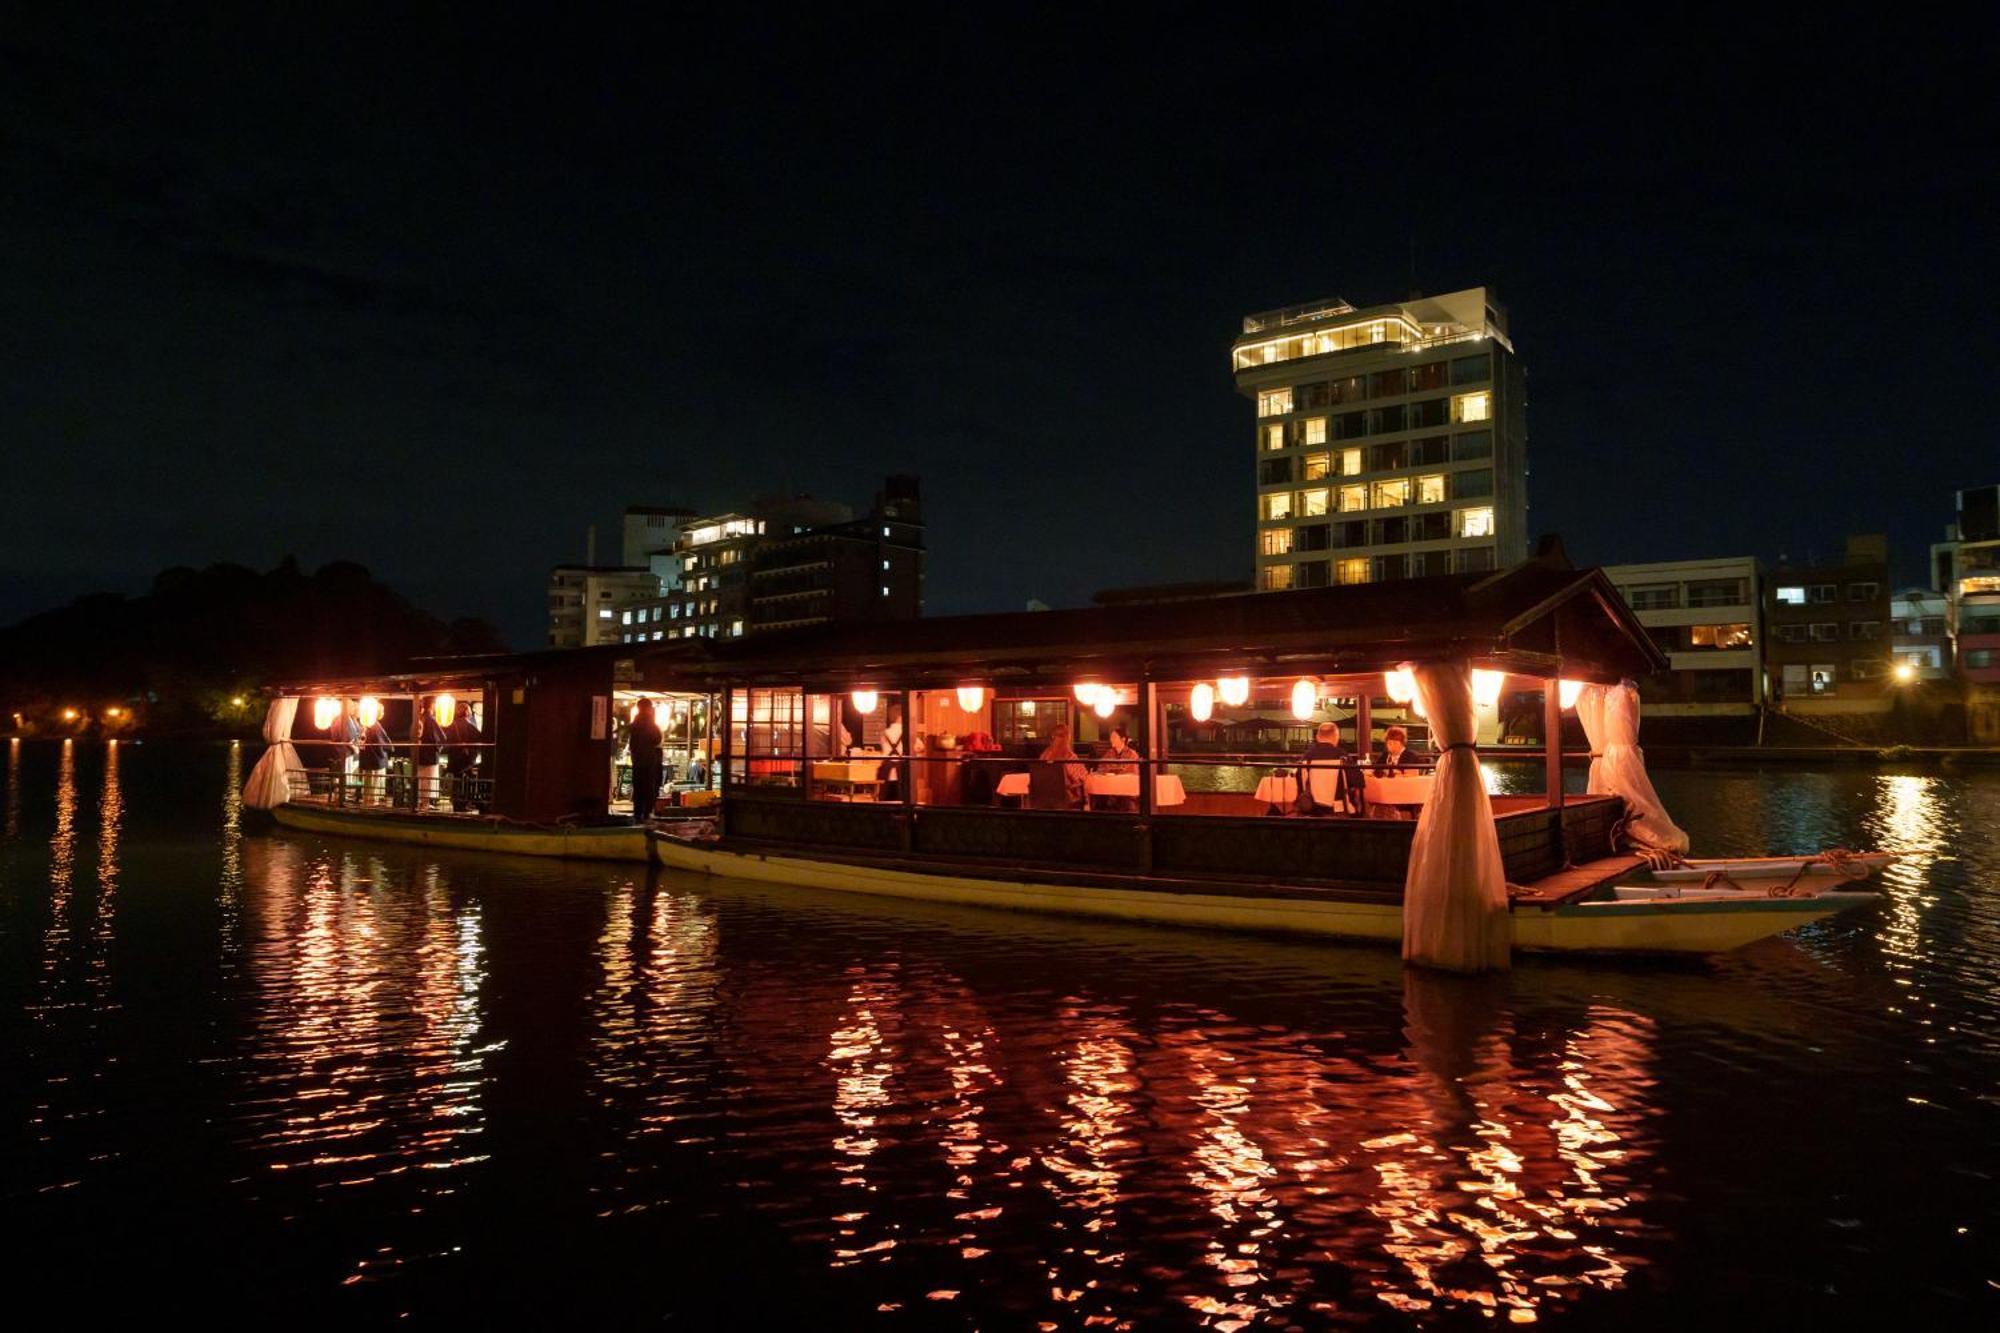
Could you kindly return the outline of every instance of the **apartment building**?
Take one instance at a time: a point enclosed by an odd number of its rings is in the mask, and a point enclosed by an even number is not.
[[[1956,520],[1947,530],[1947,541],[1932,547],[1932,588],[1946,597],[1948,630],[1952,638],[1957,672],[1970,684],[1983,687],[2000,685],[2000,486],[1987,486],[1956,492]]]
[[[1949,629],[1949,600],[1944,593],[1922,588],[1908,588],[1897,591],[1890,599],[1892,679],[1935,680],[1949,678],[1953,673],[1953,647]]]
[[[1768,634],[1766,660],[1774,701],[1787,710],[1803,712],[1874,712],[1888,709],[1892,642],[1890,586],[1886,536],[1877,535],[1847,537],[1843,559],[1836,563],[1795,563],[1782,559],[1766,579],[1765,616]]]
[[[1638,682],[1648,717],[1755,716],[1766,700],[1766,680],[1763,659],[1762,572],[1754,556],[1732,557],[1609,566],[1604,569],[1670,662],[1670,671]]]
[[[547,646],[559,648],[585,647],[625,640],[624,626],[629,624],[630,608],[659,597],[660,581],[645,567],[585,565],[560,565],[552,570],[548,590],[549,629]]]
[[[1267,590],[1379,581],[1500,567],[1525,559],[1527,542],[1525,375],[1507,333],[1505,316],[1488,288],[1477,288],[1363,308],[1338,300],[1324,300],[1248,316],[1230,354],[1236,386],[1255,405],[1256,583]]]
[[[924,591],[924,527],[918,478],[888,477],[866,514],[858,517],[849,505],[805,496],[756,501],[742,510],[681,519],[668,564],[672,581],[664,590],[620,612],[625,642],[693,637],[729,638],[755,632],[841,620],[914,619],[922,614]]]

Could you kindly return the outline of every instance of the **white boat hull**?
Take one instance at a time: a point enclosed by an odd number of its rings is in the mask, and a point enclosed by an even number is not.
[[[799,888],[1240,931],[1281,932],[1378,943],[1401,943],[1401,910],[1398,905],[1306,897],[1285,897],[1052,883],[1033,878],[997,879],[945,868],[916,870],[729,849],[712,844],[656,835],[651,839],[655,860],[670,869]],[[1704,954],[1723,952],[1874,900],[1869,894],[1777,898],[1736,894],[1727,899],[1620,901],[1572,904],[1552,909],[1518,908],[1512,912],[1514,947],[1533,951]]]
[[[1738,881],[1757,879],[1790,879],[1803,875],[1815,877],[1837,877],[1846,873],[1833,864],[1811,857],[1755,858],[1690,860],[1684,867],[1652,872],[1652,879],[1665,883],[1701,882],[1711,874],[1719,873]],[[1888,853],[1853,853],[1843,859],[1845,865],[1875,871],[1894,861],[1895,855]]]

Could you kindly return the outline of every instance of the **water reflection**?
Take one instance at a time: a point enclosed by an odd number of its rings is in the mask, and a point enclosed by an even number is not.
[[[5,805],[4,816],[4,838],[10,842],[19,836],[21,828],[21,753],[22,743],[20,737],[11,737],[8,746]]]
[[[594,867],[566,868],[244,830],[238,754],[210,753],[225,781],[157,822],[151,745],[92,767],[95,748],[35,750],[29,780],[54,786],[55,802],[31,800],[0,904],[21,1053],[0,1048],[0,1095],[23,1139],[19,1216],[106,1270],[211,1262],[217,1227],[272,1239],[245,1275],[347,1312],[485,1313],[531,1283],[562,1283],[623,1317],[742,1323],[791,1297],[830,1327],[898,1313],[909,1323],[1001,1327],[1317,1327],[1340,1323],[1671,1322],[1720,1290],[1796,1295],[1806,1323],[1829,1288],[1979,1296],[1990,1276],[1972,1249],[1997,1224],[1986,1146],[2000,1129],[1999,783],[1894,774],[1663,774],[1668,802],[1706,845],[1796,847],[1802,838],[1904,851],[1881,910],[1699,967],[1526,962],[1510,975],[1471,982],[1404,972],[1393,952],[1039,918]],[[1788,1225],[1770,1246],[1715,1223],[1777,1208]],[[192,863],[186,828],[213,839]]]
[[[353,850],[314,852],[284,840],[252,839],[243,844],[246,880],[258,887],[256,935],[248,944],[247,970],[255,997],[235,1124],[241,1146],[268,1175],[249,1184],[254,1195],[288,1199],[298,1190],[393,1191],[380,1205],[383,1235],[350,1256],[350,1281],[375,1280],[430,1251],[400,1235],[392,1219],[400,1213],[418,1217],[461,1190],[460,1173],[482,1162],[489,1058],[499,1046],[483,1036],[486,952],[482,906],[454,898],[444,867]]]

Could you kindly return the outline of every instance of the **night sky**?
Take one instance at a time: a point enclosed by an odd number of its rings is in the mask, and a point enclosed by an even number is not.
[[[1759,28],[1739,17],[1591,29],[1572,16],[1483,31],[1448,7],[1130,9],[1110,15],[827,7],[818,17],[655,11],[643,27],[566,10],[522,20],[485,8],[365,24],[322,6],[140,19],[107,5],[99,15],[16,16],[0,39],[0,623],[91,590],[140,591],[167,564],[356,558],[438,613],[488,615],[520,646],[540,642],[547,566],[581,558],[589,522],[609,559],[626,502],[724,507],[760,491],[799,490],[865,504],[886,471],[921,473],[930,523],[932,613],[1080,602],[1102,586],[1249,575],[1254,490],[1251,406],[1233,392],[1226,352],[1244,313],[1335,294],[1360,305],[1487,282],[1498,289],[1530,378],[1530,532],[1560,531],[1578,562],[1837,551],[1844,532],[1887,529],[1903,579],[1917,582],[1958,487],[2000,481],[1995,427],[1994,27],[1901,11]]]

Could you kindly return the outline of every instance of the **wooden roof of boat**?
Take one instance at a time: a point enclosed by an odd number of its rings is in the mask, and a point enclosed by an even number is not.
[[[524,676],[593,677],[655,689],[697,689],[786,682],[942,684],[963,681],[1065,681],[1092,674],[1108,680],[1194,679],[1221,674],[1373,672],[1406,662],[1465,659],[1518,674],[1609,683],[1665,669],[1666,660],[1601,570],[1571,568],[1559,553],[1499,571],[1312,589],[1045,611],[831,624],[725,640],[688,639],[412,661],[400,672],[294,682],[279,688],[285,693],[426,692]]]
[[[1093,673],[1112,679],[1192,679],[1220,672],[1292,671],[1371,672],[1405,662],[1468,658],[1481,665],[1544,678],[1557,675],[1607,683],[1660,670],[1667,662],[1600,569],[1573,569],[1558,560],[1530,561],[1509,570],[1285,592],[1252,593],[1182,601],[868,623],[844,623],[768,633],[714,645],[707,670],[719,684],[875,678],[881,682]]]

